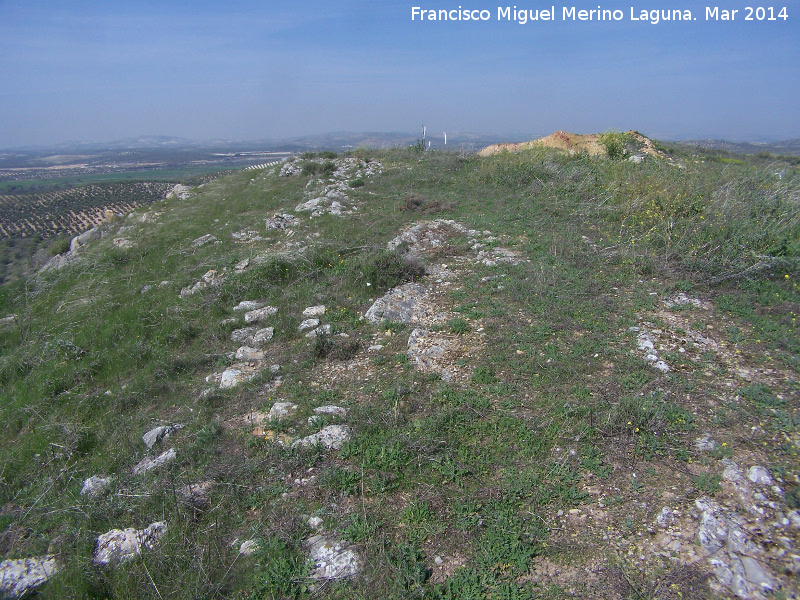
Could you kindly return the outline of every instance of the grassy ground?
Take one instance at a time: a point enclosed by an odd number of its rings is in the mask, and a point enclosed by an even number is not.
[[[264,219],[300,204],[309,174],[281,179],[270,171],[243,171],[206,184],[191,200],[168,200],[150,207],[156,222],[139,223],[140,212],[122,223],[135,248],[111,248],[114,233],[87,249],[87,259],[73,268],[5,286],[0,291],[0,315],[17,314],[15,324],[1,327],[0,552],[7,559],[56,552],[65,569],[38,591],[42,598],[409,598],[712,597],[704,573],[654,554],[639,558],[666,493],[685,500],[720,491],[721,459],[746,455],[783,479],[788,505],[798,502],[799,344],[795,326],[800,306],[800,211],[797,177],[776,178],[772,169],[680,157],[637,164],[543,151],[483,158],[445,153],[396,150],[358,152],[386,169],[349,192],[360,207],[354,215],[307,218],[292,232],[264,232]],[[437,307],[448,315],[441,331],[480,344],[452,360],[469,378],[451,383],[413,367],[406,355],[409,328],[392,322],[375,327],[359,318],[377,296],[419,274],[418,267],[384,247],[404,226],[433,217],[452,219],[488,232],[527,261],[489,266],[469,260],[469,240],[457,239],[422,262],[448,265],[455,273],[450,286],[438,288]],[[282,364],[282,386],[267,374],[238,387],[204,393],[206,376],[230,363],[233,305],[253,298],[279,308],[268,362]],[[312,533],[304,520],[321,515],[326,528],[357,545],[366,565],[361,576],[311,589],[302,541]],[[168,522],[168,535],[157,548],[114,570],[90,563],[96,537],[114,527],[144,527],[159,519]],[[324,404],[347,406],[352,438],[340,451],[282,448],[274,437],[308,435],[311,408]],[[141,434],[163,421],[187,425],[168,439],[180,451],[176,462],[152,475],[133,476],[130,469],[146,453]],[[303,307],[324,303],[335,332],[348,334],[311,342],[297,331]],[[256,437],[242,416],[268,410],[275,400],[295,402],[299,413]],[[643,361],[631,326],[653,331],[672,370],[664,375]],[[187,483],[214,481],[209,505],[199,510],[181,504],[176,490]],[[222,286],[180,300],[178,292],[211,269],[230,272]],[[78,496],[84,478],[114,473],[113,491],[98,501]],[[693,440],[706,431],[722,444],[714,454],[697,452]],[[231,233],[251,228],[267,239],[249,244],[234,243]],[[239,557],[235,540],[258,539],[257,554]],[[663,301],[681,292],[703,304],[666,307]],[[265,253],[267,259],[234,276],[234,264]],[[210,232],[221,241],[194,249],[190,241]],[[384,348],[377,353],[365,350],[378,339]]]

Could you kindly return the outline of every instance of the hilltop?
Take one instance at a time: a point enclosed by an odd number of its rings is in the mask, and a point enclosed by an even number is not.
[[[535,145],[485,156],[410,148],[310,153],[186,186],[73,237],[42,270],[0,287],[0,589],[13,598],[29,592],[40,598],[603,598],[797,598],[800,567],[800,343],[795,325],[800,307],[800,181],[795,168],[708,159],[673,150],[668,161],[646,156],[637,162]],[[564,134],[571,147],[589,143],[589,138]]]
[[[608,154],[607,145],[603,143],[603,134],[577,134],[562,131],[558,131],[547,136],[526,142],[493,144],[482,149],[478,152],[478,156],[489,156],[503,152],[518,152],[542,147],[558,149],[572,153],[585,153],[592,156]],[[635,152],[657,157],[663,157],[664,153],[656,148],[650,139],[635,131],[631,130],[625,133],[629,145],[635,146]]]

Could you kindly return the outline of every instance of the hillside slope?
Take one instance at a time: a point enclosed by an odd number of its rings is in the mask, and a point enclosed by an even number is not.
[[[311,155],[278,165],[233,174],[100,226],[74,243],[72,253],[26,281],[0,288],[0,541],[0,589],[13,598],[33,589],[39,598],[746,598],[797,597],[800,566],[800,346],[795,322],[800,308],[800,189],[796,178],[733,164],[617,161],[538,148],[486,156],[400,150]]]

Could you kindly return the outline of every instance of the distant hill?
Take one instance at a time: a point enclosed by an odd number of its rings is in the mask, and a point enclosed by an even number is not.
[[[584,152],[590,155],[606,155],[606,149],[600,141],[601,134],[578,134],[562,131],[558,131],[546,136],[530,141],[519,143],[505,143],[488,145],[477,153],[481,156],[488,156],[503,152],[516,152],[537,147],[553,148],[566,151],[570,153]],[[636,147],[636,151],[656,156],[662,155],[655,147],[650,139],[635,131],[631,130],[626,133],[628,139],[632,140]]]
[[[741,142],[733,142],[722,140],[714,140],[701,139],[697,140],[683,140],[678,143],[696,146],[706,149],[721,150],[732,153],[747,154],[757,154],[763,152],[779,155],[785,155],[800,156],[800,139],[793,139],[779,142],[769,143]]]

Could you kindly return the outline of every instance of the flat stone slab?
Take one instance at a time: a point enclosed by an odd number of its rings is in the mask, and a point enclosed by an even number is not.
[[[1,561],[0,566],[0,596],[11,598],[19,598],[31,590],[43,584],[61,569],[58,564],[54,555]]]
[[[278,313],[278,309],[275,307],[268,306],[246,312],[244,316],[245,323],[250,324],[258,323]]]
[[[265,355],[264,351],[254,348],[246,346],[242,346],[237,349],[235,356],[235,360],[251,363],[257,363],[262,361],[265,359]]]
[[[226,389],[234,387],[242,383],[253,380],[258,374],[259,370],[244,364],[240,364],[227,368],[222,374],[220,381],[220,389]]]
[[[152,550],[167,531],[167,525],[163,521],[154,523],[142,530],[137,530],[133,528],[119,529],[114,529],[98,537],[92,563],[103,566],[112,566],[126,562],[130,560],[141,553],[143,548]]]
[[[304,319],[300,324],[298,329],[301,331],[314,328],[320,324],[320,320],[317,318],[310,318],[308,319]]]
[[[112,481],[111,477],[92,476],[84,480],[80,495],[86,496],[90,498],[95,498],[102,495],[109,487]]]
[[[364,315],[371,322],[377,324],[384,320],[406,323],[411,322],[415,317],[415,312],[420,300],[427,292],[426,288],[420,284],[408,283],[392,289],[381,298],[377,299]]]
[[[169,436],[176,428],[172,426],[159,426],[152,429],[145,433],[142,438],[145,445],[150,449],[159,441]]]
[[[263,307],[265,303],[258,301],[241,301],[240,303],[233,307],[233,311],[249,311],[256,310]]]
[[[317,535],[310,538],[304,544],[314,565],[314,571],[309,575],[313,580],[327,580],[340,579],[355,575],[361,570],[361,560],[357,553],[344,541]]]
[[[284,418],[292,416],[299,406],[290,402],[275,402],[266,417],[268,421],[276,420],[280,420]]]
[[[319,444],[323,445],[325,448],[337,450],[346,442],[351,438],[347,427],[340,425],[331,425],[324,428],[317,433],[303,438],[294,442],[292,448],[300,446],[304,447]]]
[[[133,467],[133,475],[139,475],[167,464],[175,459],[178,454],[174,448],[164,452],[156,457],[145,457]]]
[[[302,316],[307,319],[310,318],[320,317],[324,315],[326,311],[325,305],[315,305],[317,306],[308,307],[303,310]]]

